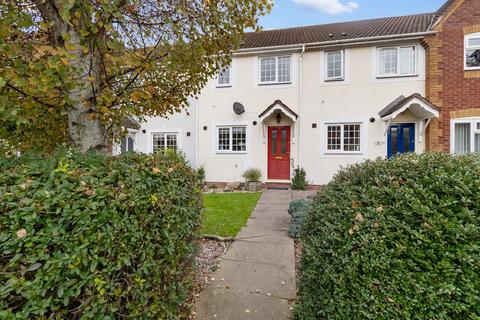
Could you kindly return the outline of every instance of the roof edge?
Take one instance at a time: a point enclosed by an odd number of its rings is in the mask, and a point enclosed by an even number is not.
[[[272,51],[280,49],[302,49],[302,47],[308,48],[325,46],[340,45],[351,45],[360,43],[365,42],[369,42],[385,40],[392,40],[403,39],[408,40],[412,38],[416,38],[436,34],[437,31],[430,30],[428,31],[413,33],[408,33],[391,35],[383,36],[367,37],[352,39],[347,39],[327,41],[306,43],[302,43],[289,45],[269,46],[261,47],[238,49],[235,53],[251,53],[261,51]]]

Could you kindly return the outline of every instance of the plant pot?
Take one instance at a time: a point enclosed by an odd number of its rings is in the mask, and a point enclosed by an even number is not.
[[[254,192],[259,191],[261,189],[262,183],[260,182],[248,182],[246,185],[246,187],[247,191]]]

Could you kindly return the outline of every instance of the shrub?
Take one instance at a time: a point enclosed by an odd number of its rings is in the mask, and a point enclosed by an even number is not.
[[[206,175],[205,166],[201,165],[203,166],[198,167],[196,171],[197,175],[197,177],[199,181],[202,185],[204,185],[206,181]]]
[[[478,319],[480,312],[480,158],[475,156],[458,157],[432,153],[433,154],[399,156],[391,160],[377,160],[351,166],[337,174],[334,178],[317,196],[302,227],[301,242],[303,247],[300,270],[299,297],[294,313],[297,319]]]
[[[156,319],[176,319],[186,312],[185,303],[192,273],[193,243],[200,220],[201,196],[196,176],[180,155],[159,153],[149,156],[134,154],[118,157],[108,157],[92,153],[86,154],[59,152],[52,156],[26,155],[19,158],[0,158],[0,250],[2,254],[0,260],[0,319],[115,319],[119,318]]]
[[[305,190],[306,188],[306,173],[304,169],[299,167],[298,167],[294,169],[294,176],[292,180],[291,187],[294,190]]]
[[[300,233],[301,226],[307,213],[308,208],[310,203],[311,202],[307,200],[302,199],[296,200],[290,202],[288,211],[292,218],[291,220],[291,224],[289,228],[289,235],[293,238],[298,238]]]
[[[249,168],[251,169],[247,169],[242,175],[243,178],[246,179],[247,182],[256,182],[260,181],[262,174],[261,170],[257,168]]]

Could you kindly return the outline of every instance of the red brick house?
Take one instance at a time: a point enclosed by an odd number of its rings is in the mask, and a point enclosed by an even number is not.
[[[427,66],[426,97],[441,110],[439,118],[432,121],[427,132],[427,150],[451,152],[461,154],[471,152],[480,152],[480,0],[449,0],[438,10],[431,27],[435,34],[424,38],[427,49]]]

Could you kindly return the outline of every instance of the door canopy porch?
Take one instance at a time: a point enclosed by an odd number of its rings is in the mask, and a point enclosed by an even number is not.
[[[420,120],[430,120],[433,118],[439,118],[439,109],[426,99],[419,94],[416,93],[405,98],[403,95],[399,97],[379,112],[379,115],[383,121],[387,121],[389,122],[404,112],[408,110],[412,114]]]
[[[269,119],[275,119],[278,124],[284,119],[286,118],[291,121],[292,130],[291,131],[291,143],[294,144],[295,142],[295,132],[294,127],[295,123],[299,116],[291,109],[280,100],[276,100],[258,115],[259,118],[262,123],[263,130],[263,142],[265,145],[266,141],[267,128],[268,124],[267,123]]]
[[[275,100],[274,102],[258,115],[259,119],[263,122],[267,119],[273,116],[274,118],[279,116],[279,114],[281,118],[283,115],[290,119],[293,123],[298,119],[298,115],[291,109],[280,100]]]

